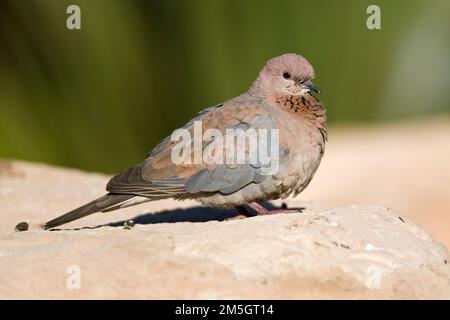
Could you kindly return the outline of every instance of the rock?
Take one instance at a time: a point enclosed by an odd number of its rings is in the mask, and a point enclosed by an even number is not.
[[[321,201],[328,207],[338,207],[353,203],[380,204],[392,208],[419,224],[450,249],[450,190],[448,186],[450,179],[450,115],[431,118],[389,122],[384,124],[337,127],[331,127],[324,157],[315,175],[307,189],[301,195],[301,199],[313,199]]]
[[[114,212],[94,215],[64,226],[58,231],[44,231],[37,226],[59,214],[103,194],[107,176],[20,162],[10,162],[8,167],[15,175],[0,174],[0,216],[3,222],[0,226],[0,299],[103,298],[113,299],[128,298],[169,299],[313,299],[317,298],[336,299],[350,298],[365,299],[450,299],[450,257],[448,251],[415,223],[387,208],[376,206],[348,206],[330,209],[319,208],[312,203],[287,201],[288,207],[306,206],[303,213],[254,217],[240,220],[222,221],[236,213],[197,207],[194,202],[159,201]],[[30,231],[23,233],[14,232],[14,225],[23,219],[30,223]],[[131,231],[123,229],[124,223],[132,218],[135,224]]]

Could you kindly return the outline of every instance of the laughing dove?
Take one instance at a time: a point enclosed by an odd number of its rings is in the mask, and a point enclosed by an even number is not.
[[[43,227],[47,229],[61,225],[96,212],[105,212],[149,201],[170,198],[179,200],[194,199],[207,206],[219,208],[237,207],[240,212],[247,212],[248,207],[260,214],[291,212],[284,210],[267,210],[257,203],[282,198],[298,194],[309,184],[321,161],[327,136],[325,108],[310,91],[320,92],[311,81],[314,77],[314,71],[310,63],[302,56],[295,54],[285,54],[268,61],[248,91],[221,104],[205,109],[183,127],[185,133],[195,134],[196,127],[204,132],[212,128],[216,134],[208,138],[201,137],[200,142],[193,139],[184,144],[184,159],[174,159],[175,148],[179,148],[172,135],[164,139],[151,151],[143,162],[113,177],[106,186],[107,194],[97,199],[46,223]],[[266,145],[240,145],[248,161],[250,153],[259,148],[270,148],[276,156],[270,159],[270,163],[264,163],[258,158],[256,162],[238,161],[236,156],[230,157],[231,161],[205,161],[204,153],[209,144],[216,141],[216,135],[225,135],[231,130],[239,130],[244,133],[250,129],[258,132],[275,132],[275,139],[261,139],[261,141],[271,141]],[[232,143],[216,148],[212,156],[228,152],[227,147],[234,147],[238,145],[233,137]],[[204,151],[195,159],[196,144]],[[268,166],[277,170],[267,170]]]

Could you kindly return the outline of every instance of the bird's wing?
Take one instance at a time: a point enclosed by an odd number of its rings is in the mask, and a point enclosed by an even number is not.
[[[220,192],[226,194],[232,193],[253,182],[258,183],[262,182],[267,176],[261,174],[261,167],[257,164],[219,164],[215,163],[209,164],[202,162],[197,164],[189,163],[182,163],[176,164],[172,159],[172,151],[177,143],[171,141],[171,137],[167,137],[151,151],[144,162],[113,177],[107,185],[107,190],[112,193],[140,195],[156,199],[172,197],[180,197],[190,194],[209,192]],[[183,127],[193,135],[195,121],[201,121],[203,133],[208,129],[217,129],[225,137],[226,129],[235,128],[245,129],[250,128],[256,129],[261,128],[269,129],[275,127],[270,114],[259,101],[248,99],[237,98],[226,103],[205,110]],[[189,159],[193,160],[195,148],[190,148]],[[202,141],[203,150],[211,141]]]

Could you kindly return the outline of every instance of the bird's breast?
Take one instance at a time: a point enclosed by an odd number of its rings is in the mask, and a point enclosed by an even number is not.
[[[280,167],[279,171],[276,175],[276,179],[281,182],[281,188],[287,194],[297,194],[303,190],[310,182],[319,165],[323,155],[326,137],[322,132],[324,128],[308,121],[308,119],[294,118],[281,113],[277,118],[279,129],[280,143],[283,149],[287,149],[286,155],[280,158]]]

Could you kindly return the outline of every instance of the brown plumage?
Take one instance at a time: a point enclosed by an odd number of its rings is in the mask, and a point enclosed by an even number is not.
[[[172,154],[176,144],[168,137],[161,141],[149,154],[143,162],[113,177],[106,186],[108,194],[47,223],[43,228],[51,228],[99,211],[109,211],[143,202],[168,198],[181,199],[194,199],[208,206],[224,208],[236,207],[243,211],[244,206],[248,206],[263,214],[272,213],[259,206],[256,202],[285,198],[291,194],[296,195],[304,189],[311,180],[322,158],[327,137],[325,108],[309,91],[318,91],[311,81],[314,77],[313,68],[304,57],[294,54],[286,54],[269,60],[247,92],[222,104],[206,109],[182,128],[194,133],[194,121],[200,121],[204,133],[208,129],[216,129],[225,136],[227,129],[278,129],[279,137],[279,169],[270,175],[265,174],[261,164],[219,163],[178,164],[173,161]],[[205,140],[201,142],[203,148],[207,148],[211,141]],[[250,146],[245,146],[247,155],[251,152]],[[194,159],[193,151],[189,156]],[[223,154],[227,153],[224,146]]]

